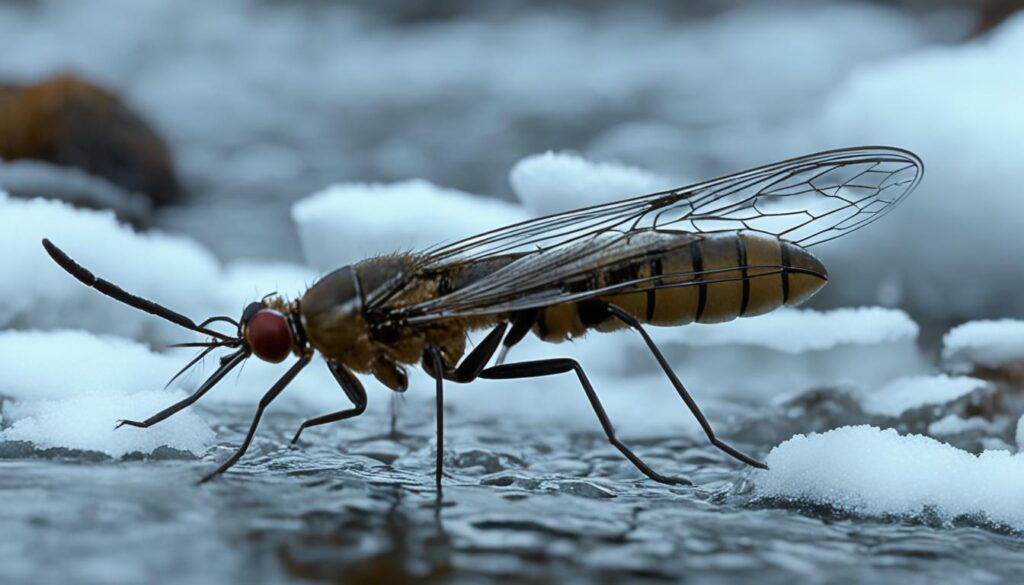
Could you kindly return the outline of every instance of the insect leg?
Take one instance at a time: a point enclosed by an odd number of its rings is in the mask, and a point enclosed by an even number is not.
[[[653,340],[635,317],[616,305],[607,304],[608,311],[640,333],[648,347],[678,393],[699,423],[711,444],[736,459],[748,465],[762,469],[768,469],[767,465],[743,453],[717,438],[710,424],[658,348]]]
[[[692,485],[688,479],[661,475],[654,471],[645,463],[628,447],[617,438],[613,426],[604,409],[597,394],[581,366],[577,361],[569,358],[557,358],[500,365],[485,369],[479,376],[486,379],[512,379],[538,377],[552,375],[574,371],[577,376],[608,439],[634,466],[651,479],[657,482],[672,485]]]
[[[444,413],[443,408],[443,392],[444,376],[435,376],[436,386],[436,441],[435,484],[439,493],[441,490],[441,483],[443,463],[443,446],[444,440],[443,417]],[[427,351],[430,358],[433,371],[438,372],[443,371],[443,361],[440,349],[436,346],[431,345]]]
[[[244,350],[240,350],[228,355],[221,359],[221,365],[193,394],[150,417],[144,421],[124,420],[119,421],[115,429],[126,425],[141,428],[146,428],[162,421],[196,402],[235,367],[250,355]]]
[[[444,378],[459,383],[467,383],[475,380],[494,354],[509,324],[503,322],[494,328],[462,361],[455,369],[444,371]],[[432,348],[428,348],[424,353],[422,364],[424,371],[432,377],[436,377],[433,361]]]
[[[473,349],[447,378],[457,382],[466,383],[476,379],[494,354],[509,324],[503,322],[496,327],[486,336],[484,340]]]
[[[361,415],[365,412],[367,404],[367,396],[364,388],[357,378],[346,368],[335,360],[328,360],[327,365],[332,374],[355,408],[346,409],[309,419],[302,423],[291,441],[292,445],[296,444],[302,432],[307,428],[339,421]]]
[[[214,471],[203,477],[198,483],[204,483],[222,473],[234,465],[246,452],[253,438],[260,420],[265,409],[284,389],[311,360],[312,355],[308,354],[303,356],[270,388],[260,400],[257,411],[252,421],[247,434],[242,444],[236,452]]]
[[[512,320],[512,327],[508,334],[503,341],[502,348],[497,359],[496,364],[501,365],[507,356],[508,352],[512,347],[520,342],[527,334],[535,323],[540,312],[539,309],[530,309],[514,314]]]

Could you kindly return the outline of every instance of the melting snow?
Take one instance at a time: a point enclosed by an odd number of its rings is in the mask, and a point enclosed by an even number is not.
[[[928,405],[935,405],[947,403],[986,386],[987,382],[974,378],[942,375],[903,378],[895,380],[862,397],[862,405],[866,412],[893,417],[897,417],[908,410]]]
[[[968,322],[952,329],[943,338],[943,347],[942,356],[948,367],[958,372],[970,372],[976,365],[995,369],[1015,362],[1024,362],[1024,321],[1006,319],[1004,320],[988,320]]]
[[[798,435],[776,447],[767,457],[768,471],[755,473],[756,492],[761,496],[827,505],[860,515],[874,516],[934,514],[948,523],[961,516],[975,516],[1024,531],[1024,495],[1019,488],[1024,479],[1024,455],[1012,455],[1006,451],[988,451],[975,455],[924,436],[901,435],[892,429],[882,430],[868,425],[836,429],[820,434]]]

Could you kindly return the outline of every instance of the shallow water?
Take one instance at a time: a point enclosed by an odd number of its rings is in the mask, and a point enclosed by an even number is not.
[[[268,415],[246,459],[226,475],[201,487],[194,482],[241,441],[251,412],[248,407],[216,405],[204,413],[215,421],[220,443],[200,460],[169,452],[147,460],[111,460],[85,453],[39,452],[9,443],[3,446],[7,459],[0,464],[0,522],[6,534],[0,543],[0,583],[184,583],[221,581],[273,584],[295,578],[327,582],[405,583],[412,577],[439,583],[542,582],[653,582],[682,580],[706,583],[757,582],[766,583],[817,582],[988,583],[1016,577],[1024,567],[1024,539],[991,526],[942,526],[924,517],[883,521],[852,517],[825,509],[752,499],[751,471],[693,439],[645,440],[631,444],[656,469],[690,478],[694,487],[666,487],[646,480],[597,433],[569,433],[520,420],[464,420],[457,411],[448,415],[445,488],[440,502],[433,486],[433,413],[405,408],[398,420],[399,435],[391,435],[386,407],[332,428],[309,430],[295,450],[285,446],[300,417],[287,412]]]

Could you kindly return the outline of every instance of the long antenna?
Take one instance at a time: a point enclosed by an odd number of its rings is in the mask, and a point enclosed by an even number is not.
[[[96,276],[71,258],[62,250],[44,237],[42,244],[52,259],[66,271],[87,286],[95,289],[101,293],[123,303],[138,309],[157,316],[187,329],[226,341],[236,339],[222,333],[197,324],[188,317],[147,299],[131,294],[112,283]]]

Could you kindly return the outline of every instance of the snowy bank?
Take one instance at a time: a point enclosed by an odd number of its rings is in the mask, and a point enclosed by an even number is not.
[[[1024,531],[1024,496],[1019,488],[1024,479],[1024,455],[1013,455],[1005,451],[989,451],[974,455],[927,437],[914,435],[904,436],[891,429],[883,430],[868,426],[856,426],[807,436],[799,435],[774,448],[767,458],[770,470],[754,474],[757,497],[833,507],[856,515],[880,517],[937,517],[948,524],[964,516]]]
[[[650,327],[651,334],[668,354],[680,374],[716,392],[741,396],[769,396],[794,393],[811,387],[850,384],[866,388],[881,385],[897,377],[927,373],[931,367],[917,345],[918,326],[903,311],[874,307],[819,311],[804,309],[782,309],[766,315],[711,325],[699,324],[673,328]]]
[[[0,395],[3,399],[3,428],[0,432],[0,441],[29,441],[38,448],[60,447],[103,452],[116,458],[131,452],[149,453],[162,445],[200,455],[212,444],[215,434],[196,412],[188,409],[149,429],[124,428],[114,431],[116,420],[128,418],[144,419],[186,396],[179,384],[166,391],[163,387],[181,365],[180,357],[157,354],[139,343],[117,338],[96,336],[80,331],[30,332],[0,331],[0,351],[8,365],[0,369]]]
[[[975,378],[959,376],[934,375],[899,378],[873,391],[862,396],[862,406],[867,413],[893,417],[898,417],[907,411],[925,406],[946,404],[987,386],[987,382]]]
[[[956,372],[970,372],[977,366],[993,369],[1024,363],[1024,321],[1006,319],[1004,320],[988,320],[967,322],[952,329],[943,337],[942,358],[947,367]]]
[[[205,406],[221,404],[239,404],[255,409],[260,397],[288,368],[282,364],[271,364],[252,358],[225,378],[196,404],[149,428],[113,427],[119,419],[143,420],[192,393],[217,367],[217,358],[227,352],[215,353],[164,389],[167,383],[199,350],[175,350],[159,354],[140,343],[116,337],[92,335],[86,331],[0,331],[0,354],[5,356],[5,367],[0,368],[0,400],[3,406],[0,441],[28,441],[38,448],[59,447],[103,452],[116,458],[132,452],[150,453],[161,445],[200,455],[214,442],[214,434],[206,420]],[[343,408],[349,403],[322,361],[317,359],[307,367],[275,402],[270,410],[294,416],[296,425],[306,418]],[[391,392],[367,380],[367,391],[374,410],[381,416],[386,415]],[[417,373],[417,393],[425,403],[429,401],[431,384]],[[248,422],[245,409],[238,423]]]
[[[527,215],[521,207],[509,203],[436,186],[426,181],[418,179],[390,184],[339,184],[329,187],[295,203],[292,209],[292,217],[297,225],[304,255],[308,263],[324,272],[378,255],[419,250],[527,219]]]
[[[199,321],[213,315],[224,314],[237,318],[247,302],[257,300],[269,292],[291,295],[299,294],[317,276],[314,271],[292,264],[238,261],[224,268],[211,253],[191,239],[157,232],[138,233],[117,221],[112,213],[79,209],[61,202],[40,199],[20,200],[0,193],[0,265],[6,273],[17,277],[0,280],[0,328],[34,329],[79,328],[137,339],[163,342],[189,340],[193,334],[147,313],[123,305],[83,285],[54,263],[40,244],[47,237],[87,269],[134,294],[148,298]]]

